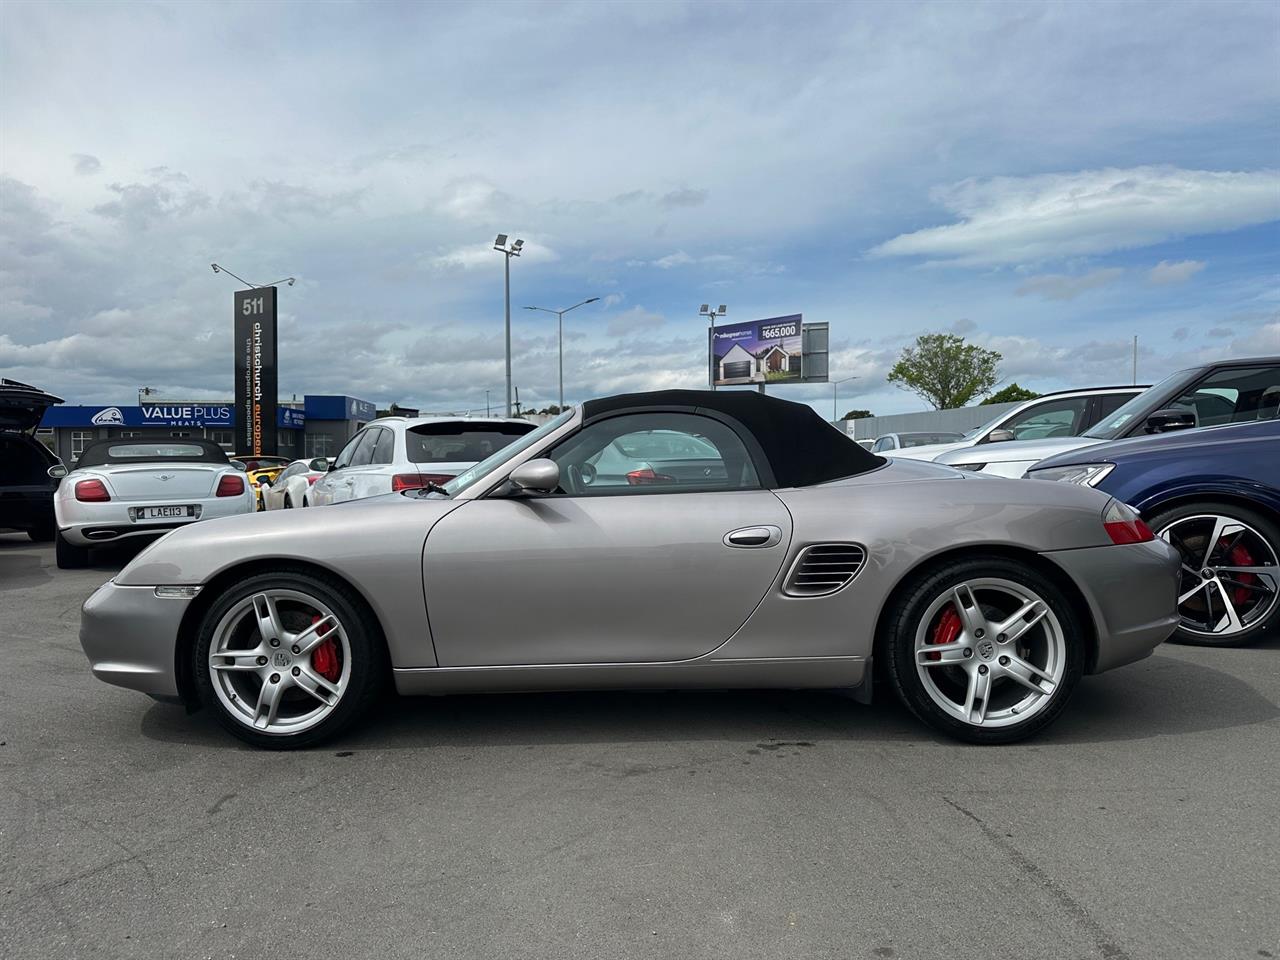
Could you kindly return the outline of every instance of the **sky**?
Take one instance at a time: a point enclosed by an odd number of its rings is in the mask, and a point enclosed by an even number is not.
[[[928,408],[884,377],[903,348],[922,332],[950,331],[1002,353],[1001,380],[1040,391],[1131,382],[1132,337],[1139,337],[1139,382],[1212,358],[1280,353],[1280,8],[1276,3],[553,3],[5,3],[0,6],[0,374],[39,385],[75,403],[132,403],[143,385],[170,399],[229,399],[232,392],[232,293],[239,285],[209,269],[214,260],[255,284],[296,276],[280,293],[280,393],[338,393],[441,412],[480,409],[504,396],[502,256],[490,248],[497,232],[525,239],[524,256],[512,262],[513,377],[524,403],[542,406],[557,400],[556,318],[523,306],[558,308],[601,297],[565,316],[565,398],[705,384],[707,330],[697,306],[727,304],[726,323],[795,313],[831,324],[831,377],[841,378],[839,406],[887,414]],[[830,415],[831,385],[774,387]]]

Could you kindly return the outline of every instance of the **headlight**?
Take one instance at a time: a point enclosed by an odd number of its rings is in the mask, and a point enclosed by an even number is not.
[[[1111,463],[1093,463],[1028,470],[1023,478],[1074,483],[1078,485],[1097,486],[1116,466]]]
[[[971,463],[963,463],[947,464],[958,470],[973,472],[981,472],[986,466],[987,462],[975,462]]]

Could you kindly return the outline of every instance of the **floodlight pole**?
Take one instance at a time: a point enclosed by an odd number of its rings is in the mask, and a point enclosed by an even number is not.
[[[564,408],[564,374],[563,325],[563,315],[578,307],[598,301],[600,297],[593,297],[561,310],[557,310],[536,306],[526,306],[525,310],[540,311],[556,315],[558,320],[559,368],[559,401],[558,405],[561,412]]]
[[[833,424],[838,423],[838,385],[859,378],[858,376],[851,376],[836,381],[832,381],[833,391]]]
[[[504,254],[505,268],[505,369],[506,391],[506,418],[512,418],[512,382],[510,273],[510,258],[520,256],[523,240],[518,239],[508,244],[508,234],[499,234],[495,240],[493,249]]]
[[[292,286],[296,283],[296,277],[288,277],[266,284],[255,284],[245,280],[219,264],[215,262],[210,265],[214,273],[224,273],[238,281],[247,287],[255,289],[276,286],[282,283]]]
[[[710,326],[708,347],[709,359],[708,367],[709,385],[712,391],[716,391],[715,375],[714,334],[716,317],[725,313],[727,309],[724,305],[720,305],[718,310],[710,305],[703,305],[699,313],[708,317]]]

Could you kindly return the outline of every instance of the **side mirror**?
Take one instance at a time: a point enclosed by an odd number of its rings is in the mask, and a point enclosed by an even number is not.
[[[321,457],[312,459],[308,465],[308,469],[312,472],[328,472],[330,465],[326,458]]]
[[[987,437],[987,442],[1006,442],[1015,440],[1016,436],[1012,430],[1004,429],[995,429],[990,432]]]
[[[1145,422],[1145,431],[1150,434],[1160,433],[1193,428],[1197,426],[1197,414],[1191,410],[1175,408],[1166,408],[1154,412],[1148,416]]]
[[[513,470],[509,477],[510,482],[517,490],[541,493],[549,493],[558,488],[560,481],[560,471],[557,463],[548,459],[534,459],[521,464]]]
[[[229,461],[233,467],[237,470],[241,472],[247,472],[247,466],[241,461],[235,460]]]
[[[69,472],[65,465],[60,463],[50,466],[46,471],[48,476],[53,479],[61,479],[67,476]]]
[[[270,478],[266,476],[263,476],[258,479],[258,485],[262,487],[267,487],[271,486],[271,482]]]

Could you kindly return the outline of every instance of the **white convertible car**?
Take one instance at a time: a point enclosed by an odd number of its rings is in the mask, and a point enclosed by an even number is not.
[[[99,440],[87,447],[70,473],[61,464],[49,468],[49,476],[62,479],[53,501],[57,525],[56,562],[61,569],[84,567],[89,561],[89,548],[133,537],[155,537],[177,527],[204,519],[255,512],[255,496],[243,473],[233,465],[219,446],[209,441],[184,439],[175,441]]]
[[[310,460],[296,460],[289,464],[275,479],[264,482],[260,488],[264,509],[269,510],[300,508],[310,505],[308,495],[310,487],[330,469],[333,458],[318,457]]]

